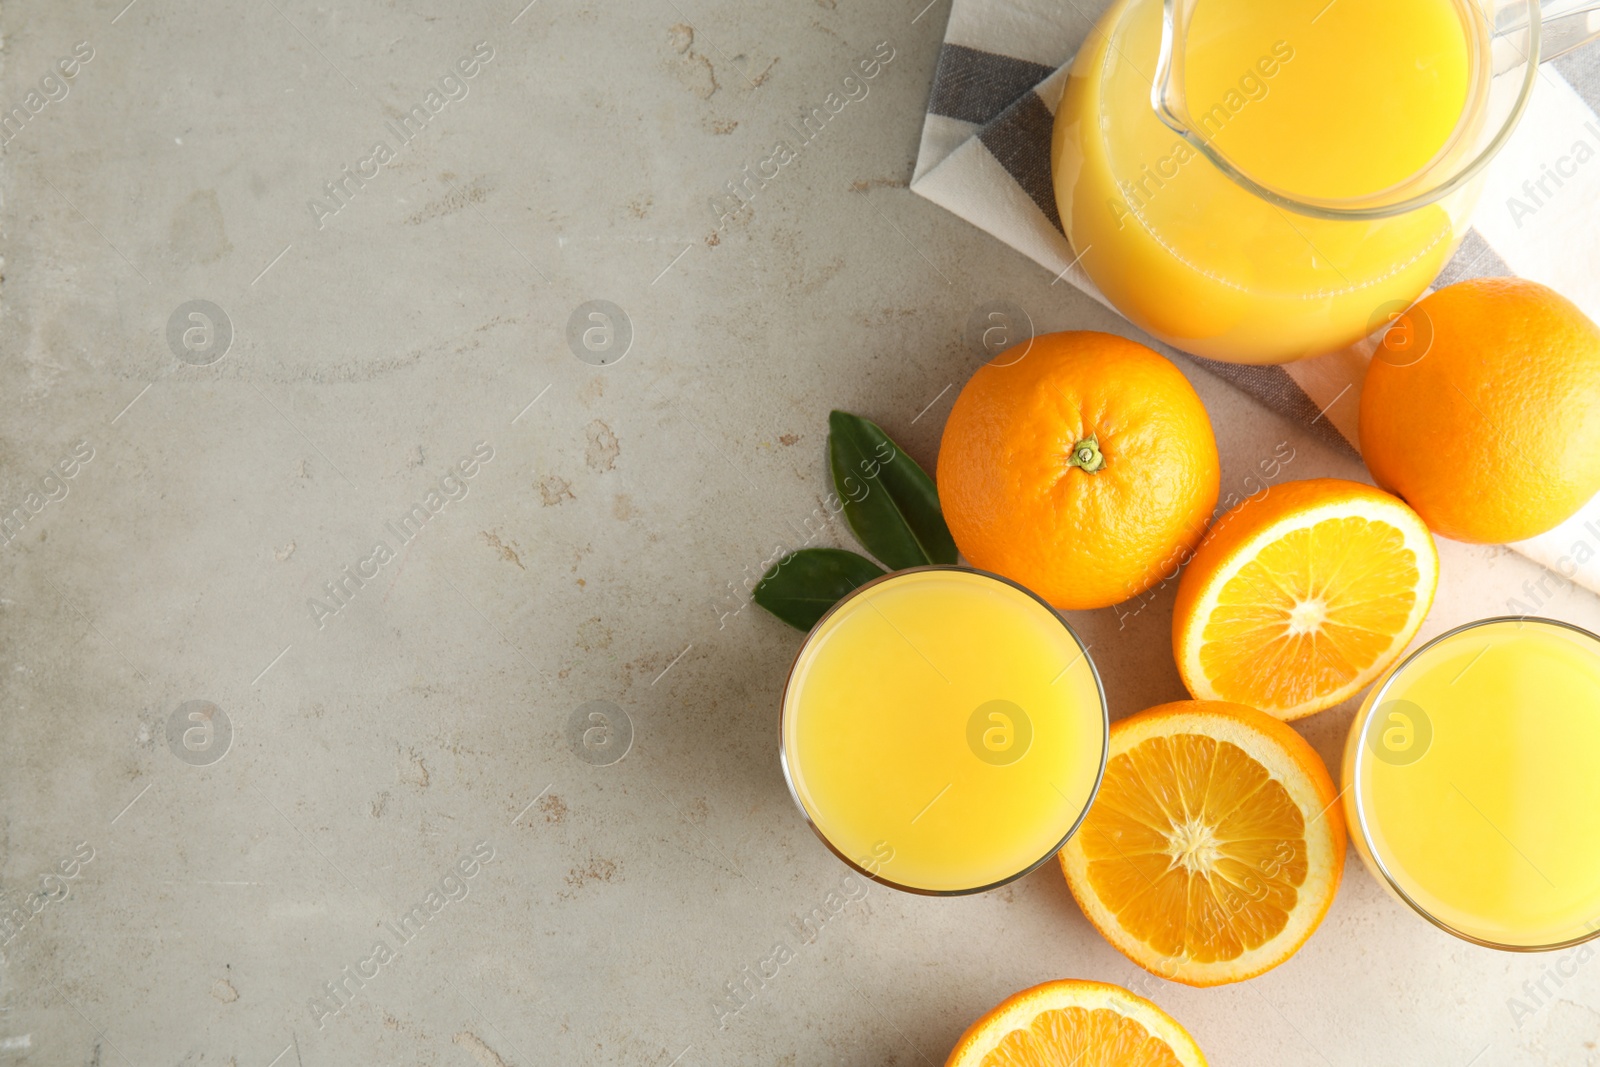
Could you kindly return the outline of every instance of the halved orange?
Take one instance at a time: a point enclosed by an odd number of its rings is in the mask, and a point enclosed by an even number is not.
[[[1044,983],[1013,995],[977,1020],[958,1041],[946,1062],[947,1067],[1206,1067],[1206,1059],[1187,1032],[1156,1005],[1116,985],[1088,981],[1063,980]]]
[[[1398,657],[1417,632],[1431,605],[1438,579],[1438,556],[1427,526],[1402,500],[1371,486],[1339,479],[1314,479],[1280,484],[1240,504],[1220,519],[1183,572],[1174,606],[1173,643],[1179,674],[1196,699],[1235,701],[1289,721],[1331,707],[1363,689]]]
[[[1332,780],[1318,754],[1289,725],[1252,708],[1223,702],[1179,701],[1149,709],[1112,725],[1108,761],[1101,789],[1082,826],[1059,854],[1070,890],[1091,923],[1127,958],[1162,978],[1196,986],[1211,986],[1251,978],[1289,959],[1325,917],[1342,876],[1346,831]]]

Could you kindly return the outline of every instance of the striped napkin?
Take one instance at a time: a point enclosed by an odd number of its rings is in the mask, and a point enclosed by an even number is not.
[[[1054,201],[1050,170],[1051,127],[1072,55],[1110,0],[955,0],[932,88],[911,190],[964,218],[1104,302],[1090,280],[1075,264]],[[1471,230],[1436,284],[1489,275],[1517,275],[1549,284],[1600,322],[1600,48],[1599,43],[1544,65],[1529,108],[1516,133],[1492,165]],[[1337,448],[1355,452],[1360,389],[1373,346],[1371,338],[1343,351],[1282,366],[1237,366],[1185,355]],[[1599,496],[1561,528],[1510,547],[1566,578],[1600,594],[1600,501]],[[1544,603],[1535,590],[1525,608],[1532,614]]]

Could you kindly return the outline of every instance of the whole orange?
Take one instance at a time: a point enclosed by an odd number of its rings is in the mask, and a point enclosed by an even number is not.
[[[1360,436],[1363,455],[1376,482],[1405,499],[1435,533],[1463,542],[1496,543],[1527,539],[1561,524],[1600,491],[1600,329],[1573,304],[1543,284],[1515,278],[1467,280],[1436,291],[1403,315],[1395,326],[1415,340],[1410,345],[1390,344],[1394,327],[1372,361],[1360,403]]]
[[[1179,569],[1203,534],[1219,493],[1219,459],[1210,421],[1198,395],[1174,364],[1143,345],[1105,332],[1073,331],[1038,336],[1020,357],[1013,348],[978,370],[960,393],[944,430],[937,468],[937,486],[944,514],[958,547],[971,564],[1016,580],[1061,609],[1099,609],[1135,596]]]

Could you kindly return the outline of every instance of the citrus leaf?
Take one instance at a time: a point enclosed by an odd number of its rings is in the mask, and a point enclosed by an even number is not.
[[[786,555],[767,572],[753,590],[752,600],[781,620],[802,631],[808,631],[841,599],[861,585],[885,574],[883,570],[870,560],[854,552],[830,548],[808,548]]]
[[[892,570],[935,564],[955,564],[958,551],[940,510],[935,484],[925,471],[872,421],[836,409],[830,414],[829,457],[834,486],[849,525],[861,544]]]

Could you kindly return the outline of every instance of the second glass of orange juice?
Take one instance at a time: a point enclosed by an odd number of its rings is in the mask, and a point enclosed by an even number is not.
[[[1516,950],[1561,948],[1600,934],[1600,638],[1577,627],[1547,619],[1512,617],[1482,620],[1445,633],[1417,650],[1374,687],[1352,725],[1343,764],[1343,799],[1352,839],[1363,860],[1380,882],[1435,925],[1481,945]]]
[[[1086,648],[1056,612],[1032,593],[1001,577],[961,567],[926,567],[889,575],[856,589],[814,627],[796,659],[784,694],[781,726],[783,767],[796,802],[822,840],[847,863],[886,885],[927,895],[979,892],[1019,877],[1053,856],[1079,824],[1098,787],[1106,759],[1108,720],[1103,690]]]

